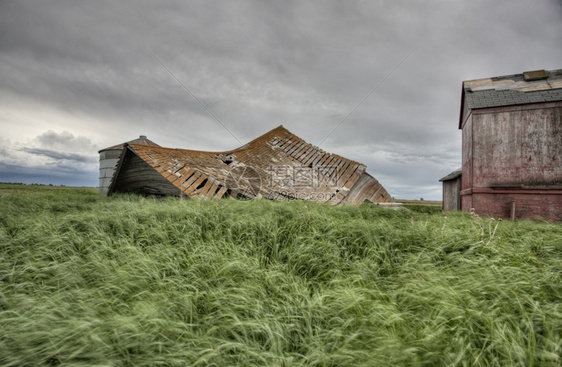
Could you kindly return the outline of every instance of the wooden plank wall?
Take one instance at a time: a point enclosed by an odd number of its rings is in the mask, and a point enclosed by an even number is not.
[[[443,181],[443,211],[457,211],[461,210],[460,194],[461,186],[461,175],[457,178],[453,180]]]
[[[479,114],[473,112],[473,136],[472,143],[474,176],[472,182],[473,188],[480,187],[534,185],[547,185],[555,183],[562,183],[562,123],[561,119],[562,107],[554,108],[514,109],[496,109],[491,112]]]
[[[180,196],[180,191],[158,173],[146,162],[131,151],[126,148],[124,157],[119,167],[114,181],[109,189],[109,194],[123,192],[137,191],[146,194],[168,195],[173,196]]]

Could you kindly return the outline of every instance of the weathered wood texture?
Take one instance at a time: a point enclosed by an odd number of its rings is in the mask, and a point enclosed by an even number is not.
[[[473,113],[473,143],[472,164],[474,172],[473,187],[562,185],[562,107],[552,108],[544,108],[536,106],[538,108],[525,110],[513,109],[489,113]]]
[[[352,188],[345,201],[346,203],[355,204],[359,204],[366,201],[377,203],[386,203],[393,202],[392,198],[389,195],[380,183],[370,175],[368,173],[364,172]]]
[[[551,220],[562,220],[562,90],[562,69],[556,70],[540,70],[463,82],[459,126],[462,131],[462,174],[461,205],[462,211],[472,211],[480,215],[522,218],[540,217]]]
[[[509,218],[511,214],[511,204],[514,200],[516,218],[525,218],[540,217],[551,220],[562,220],[562,149],[562,102],[501,107],[472,111],[466,120],[463,129],[463,153],[462,210],[468,211],[472,208],[479,214]]]
[[[142,169],[151,170],[177,188],[182,195],[212,198],[220,198],[225,195],[250,197],[263,197],[271,199],[299,199],[334,203],[357,203],[366,200],[374,202],[392,202],[392,198],[375,179],[365,173],[366,167],[359,163],[325,151],[306,142],[282,127],[278,127],[243,146],[232,151],[222,152],[207,152],[179,149],[174,149],[136,144],[130,144],[125,148],[147,164]],[[355,190],[352,199],[345,200],[362,176],[365,177],[360,189]],[[122,162],[120,170],[130,170],[130,163]],[[117,187],[123,190],[128,184],[119,183]],[[139,182],[132,185],[137,188],[142,184]],[[135,173],[137,178],[141,178],[140,173]],[[116,179],[121,179],[119,174]]]
[[[462,177],[460,176],[454,179],[446,181],[443,181],[443,211],[461,211],[461,202],[460,198],[461,184]]]
[[[163,195],[178,196],[182,193],[166,179],[165,179],[153,169],[143,160],[127,148],[125,148],[117,169],[116,175],[109,189],[109,193],[142,192],[140,193]]]

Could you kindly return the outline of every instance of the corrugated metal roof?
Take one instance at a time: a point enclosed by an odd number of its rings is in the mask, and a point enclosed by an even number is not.
[[[562,101],[562,69],[548,71],[544,70],[529,71],[523,73],[496,77],[464,81],[462,89],[460,121],[459,122],[459,128],[462,128],[462,123],[467,115],[469,110],[477,109],[546,102]]]
[[[280,126],[235,150],[223,152],[211,152],[169,148],[133,143],[125,145],[125,150],[146,162],[145,167],[137,163],[128,165],[127,158],[131,154],[122,154],[109,193],[127,191],[130,186],[140,191],[155,192],[148,182],[141,182],[148,177],[147,171],[156,172],[181,191],[182,195],[220,198],[227,194],[234,196],[238,194],[249,198],[262,197],[273,199],[298,199],[337,203],[343,202],[359,180],[368,181],[361,189],[355,188],[352,203],[357,203],[366,200],[377,202],[392,202],[392,199],[380,183],[370,176],[365,176],[366,166],[362,164],[335,154],[331,154],[307,142]],[[160,179],[158,185],[163,185]]]

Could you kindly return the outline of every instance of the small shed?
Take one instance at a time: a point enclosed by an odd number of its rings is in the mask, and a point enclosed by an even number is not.
[[[462,131],[462,170],[461,211],[472,211],[480,215],[505,218],[542,218],[554,221],[562,221],[562,69],[546,71],[539,70],[510,75],[466,81],[462,85],[462,90],[459,127]]]
[[[461,189],[462,171],[461,167],[439,180],[443,186],[443,211],[461,211],[461,204],[460,195]]]

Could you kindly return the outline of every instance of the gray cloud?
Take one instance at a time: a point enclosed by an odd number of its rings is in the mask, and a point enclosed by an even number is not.
[[[20,143],[14,143],[7,139],[0,137],[0,182],[16,182],[82,186],[96,186],[98,171],[96,154],[82,154],[75,152],[66,152],[58,150],[41,148],[40,146],[60,147],[65,149],[72,150],[72,142],[77,149],[76,143],[85,143],[89,141],[82,137],[75,137],[67,132],[59,134],[49,131],[34,139],[27,146]],[[70,141],[70,146],[63,145]]]
[[[50,148],[69,151],[83,151],[93,153],[96,148],[88,138],[79,136],[75,136],[71,133],[67,131],[63,131],[60,133],[50,130],[36,137],[35,139],[42,148]]]
[[[97,159],[95,157],[72,153],[67,153],[45,149],[31,148],[23,148],[22,150],[27,153],[45,157],[53,159],[59,161],[73,161],[79,163],[96,163]]]
[[[368,2],[306,1],[263,2],[259,1],[114,1],[78,2],[67,0],[29,1],[0,1],[0,99],[25,104],[44,105],[76,118],[76,122],[52,129],[53,120],[26,129],[27,138],[36,137],[33,155],[61,159],[37,150],[83,155],[145,134],[161,145],[195,149],[220,150],[233,148],[240,144],[175,81],[176,77],[243,143],[281,124],[310,142],[318,145],[412,50],[412,56],[391,76],[322,144],[322,148],[361,161],[396,197],[437,195],[440,177],[460,166],[460,133],[457,128],[462,80],[516,73],[541,68],[552,69],[561,68],[562,51],[559,46],[562,29],[560,1],[546,0],[532,4],[522,0],[451,2],[432,0],[422,2],[381,0]],[[39,120],[32,107],[24,112]],[[80,116],[88,116],[88,123],[82,122]]]

